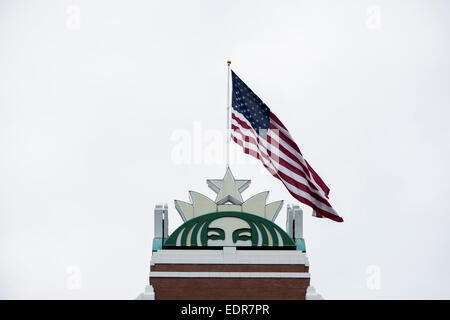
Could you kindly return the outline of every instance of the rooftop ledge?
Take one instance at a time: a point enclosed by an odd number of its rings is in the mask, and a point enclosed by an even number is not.
[[[305,253],[297,250],[253,250],[249,249],[245,250],[237,250],[236,247],[224,247],[223,249],[207,250],[195,250],[197,249],[183,250],[174,249],[166,250],[164,249],[153,252],[151,259],[151,265],[160,264],[297,264],[309,266],[308,256]]]

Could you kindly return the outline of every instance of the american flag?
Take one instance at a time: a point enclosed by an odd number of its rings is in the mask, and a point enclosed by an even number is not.
[[[269,172],[283,183],[292,196],[302,203],[309,206],[313,209],[313,215],[321,218],[325,217],[338,222],[344,221],[332,207],[328,201],[329,189],[324,182],[303,157],[301,151],[284,125],[266,105],[232,70],[232,102],[231,137],[238,145],[242,147],[244,152],[260,160]]]

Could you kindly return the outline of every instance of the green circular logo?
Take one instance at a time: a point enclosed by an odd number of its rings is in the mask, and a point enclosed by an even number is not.
[[[271,221],[262,217],[253,214],[240,212],[213,212],[196,217],[186,222],[174,231],[164,243],[164,247],[223,247],[228,246],[251,247],[296,247],[293,241],[288,234],[277,225]]]

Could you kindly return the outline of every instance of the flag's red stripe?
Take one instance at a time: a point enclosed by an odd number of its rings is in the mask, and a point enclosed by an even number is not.
[[[309,169],[299,160],[297,156],[293,154],[283,146],[277,142],[276,148],[277,147],[292,160],[298,163],[301,167],[305,175],[307,180],[309,179],[313,179],[309,172]],[[269,129],[274,133],[278,135],[280,139],[282,139],[301,155],[298,146],[288,137],[277,128],[273,125],[269,125]],[[239,124],[241,126],[245,129],[252,130],[253,133],[258,137],[253,128],[249,126],[246,122],[243,121],[232,113],[232,119],[236,120]],[[309,183],[313,188],[317,190],[317,187],[313,183]],[[270,143],[272,138],[269,135],[268,139],[264,139]],[[328,189],[328,187],[325,188],[324,191]],[[306,164],[306,159],[305,162]]]
[[[295,142],[288,136],[282,131],[272,123],[269,123],[269,129],[270,129],[277,134],[280,138],[287,142],[290,146],[302,156],[302,154],[299,148]]]
[[[283,183],[290,194],[295,198],[301,202],[309,206],[314,209],[319,216],[323,216],[335,221],[339,222],[343,222],[342,218],[334,214],[328,212],[318,207],[308,199],[302,197],[298,195],[293,192],[287,187],[285,182],[269,167],[262,161],[259,154],[252,150],[245,147],[242,141],[237,138],[232,136],[233,141],[242,147],[245,153],[251,155],[256,158],[261,160],[264,166],[272,175],[278,179]]]
[[[304,160],[308,168],[304,170],[309,174],[310,172],[314,180],[321,188],[324,192],[327,197],[328,197],[330,190],[329,188],[316,172],[315,172],[306,160]],[[274,132],[279,135],[280,139],[282,139],[287,143],[296,151],[301,155],[303,155],[302,154],[297,144],[288,136],[282,131],[277,128],[274,124],[270,123],[269,125],[269,129],[277,130]],[[272,112],[271,115],[271,119],[273,119],[275,123],[276,123],[281,126],[288,132],[289,132],[287,129]],[[303,163],[301,165],[304,167]]]
[[[305,167],[305,166],[298,158],[298,157],[293,154],[281,144],[276,141],[275,142],[277,143],[276,147],[278,147],[281,152],[282,152],[288,157],[299,165],[304,173],[306,174],[306,179],[313,179],[309,172],[309,168]],[[317,189],[317,187],[313,184],[311,184],[314,189]],[[272,140],[273,139],[269,136],[270,139]],[[267,139],[266,139],[267,141],[269,140]],[[306,159],[305,162],[306,164]]]
[[[277,128],[272,125],[269,125],[269,129],[274,133],[278,135],[280,139],[282,139],[292,147],[301,155],[301,152],[297,151],[298,150],[298,146],[290,139],[285,135]],[[295,161],[302,167],[304,172],[309,176],[308,169],[298,158],[298,157],[294,155],[284,147],[280,145],[280,147],[282,147],[284,151],[283,152],[288,155],[291,159]],[[258,136],[255,132],[253,128],[233,114],[232,117],[234,119],[239,123],[239,125],[246,129],[252,130],[255,135]],[[268,141],[267,138],[266,141]]]
[[[272,139],[269,135],[265,140],[269,143],[280,149],[283,153],[299,165],[302,168],[297,168],[296,174],[297,173],[302,176],[308,181],[308,185],[315,190],[319,189],[309,180],[314,178],[309,175],[309,169],[294,155],[282,145],[276,141],[276,145],[272,143]],[[233,112],[232,117],[242,128],[250,130],[254,134],[257,139],[259,145],[259,137],[256,133],[253,128],[236,116],[235,116]],[[296,168],[290,164],[286,162],[291,168]],[[325,194],[328,188],[323,190]],[[234,129],[234,125],[232,125],[232,129]],[[279,129],[274,129],[277,130]]]
[[[270,112],[270,119],[272,120],[287,131],[289,130],[284,126],[284,125],[276,116],[274,113]]]
[[[315,181],[321,188],[324,192],[327,197],[327,199],[330,191],[330,189],[320,177],[313,169],[310,165],[305,158],[305,161],[308,167],[310,173],[312,174],[313,178]]]
[[[238,132],[244,137],[246,137],[245,141],[254,144],[266,157],[264,158],[269,161],[273,164],[273,161],[277,162],[281,166],[294,173],[304,178],[308,184],[309,188],[310,188],[309,192],[314,193],[316,198],[317,196],[319,200],[326,200],[319,194],[313,192],[315,191],[320,192],[316,187],[316,186],[311,183],[306,176],[304,172],[302,172],[299,168],[294,166],[283,158],[275,155],[269,150],[267,150],[263,145],[262,147],[266,150],[262,151],[259,146],[260,144],[256,142],[255,138],[247,135],[239,129],[240,128],[232,124],[232,130]],[[290,180],[294,178],[289,177]],[[297,184],[297,180],[292,180],[295,181]],[[326,204],[329,205],[327,200]],[[273,166],[276,167],[276,165]]]
[[[306,192],[318,201],[324,204],[329,207],[332,207],[327,200],[321,195],[312,191],[308,186],[298,181],[278,169],[275,173],[282,177],[282,179],[288,182],[293,186],[298,189]],[[265,151],[261,149],[256,141],[253,137],[246,135],[240,130],[236,126],[232,125],[233,130],[239,132],[243,138],[242,140],[248,143],[253,143],[260,152],[262,157],[272,164],[276,169],[277,165],[273,165],[273,162],[270,160],[274,158],[271,157],[270,150]],[[306,179],[305,175],[296,168],[291,165],[283,159],[273,159],[289,171],[296,173],[300,175]]]

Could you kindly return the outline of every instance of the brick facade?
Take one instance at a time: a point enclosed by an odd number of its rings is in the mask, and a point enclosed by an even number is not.
[[[304,300],[306,295],[306,291],[310,283],[310,278],[272,278],[268,277],[248,278],[194,278],[172,277],[151,277],[150,273],[150,283],[153,287],[155,292],[155,299],[160,300]],[[218,265],[212,264],[156,264],[151,267],[151,272],[247,272],[281,272],[285,273],[294,272],[308,272],[308,267],[304,265],[291,265],[225,264]]]

